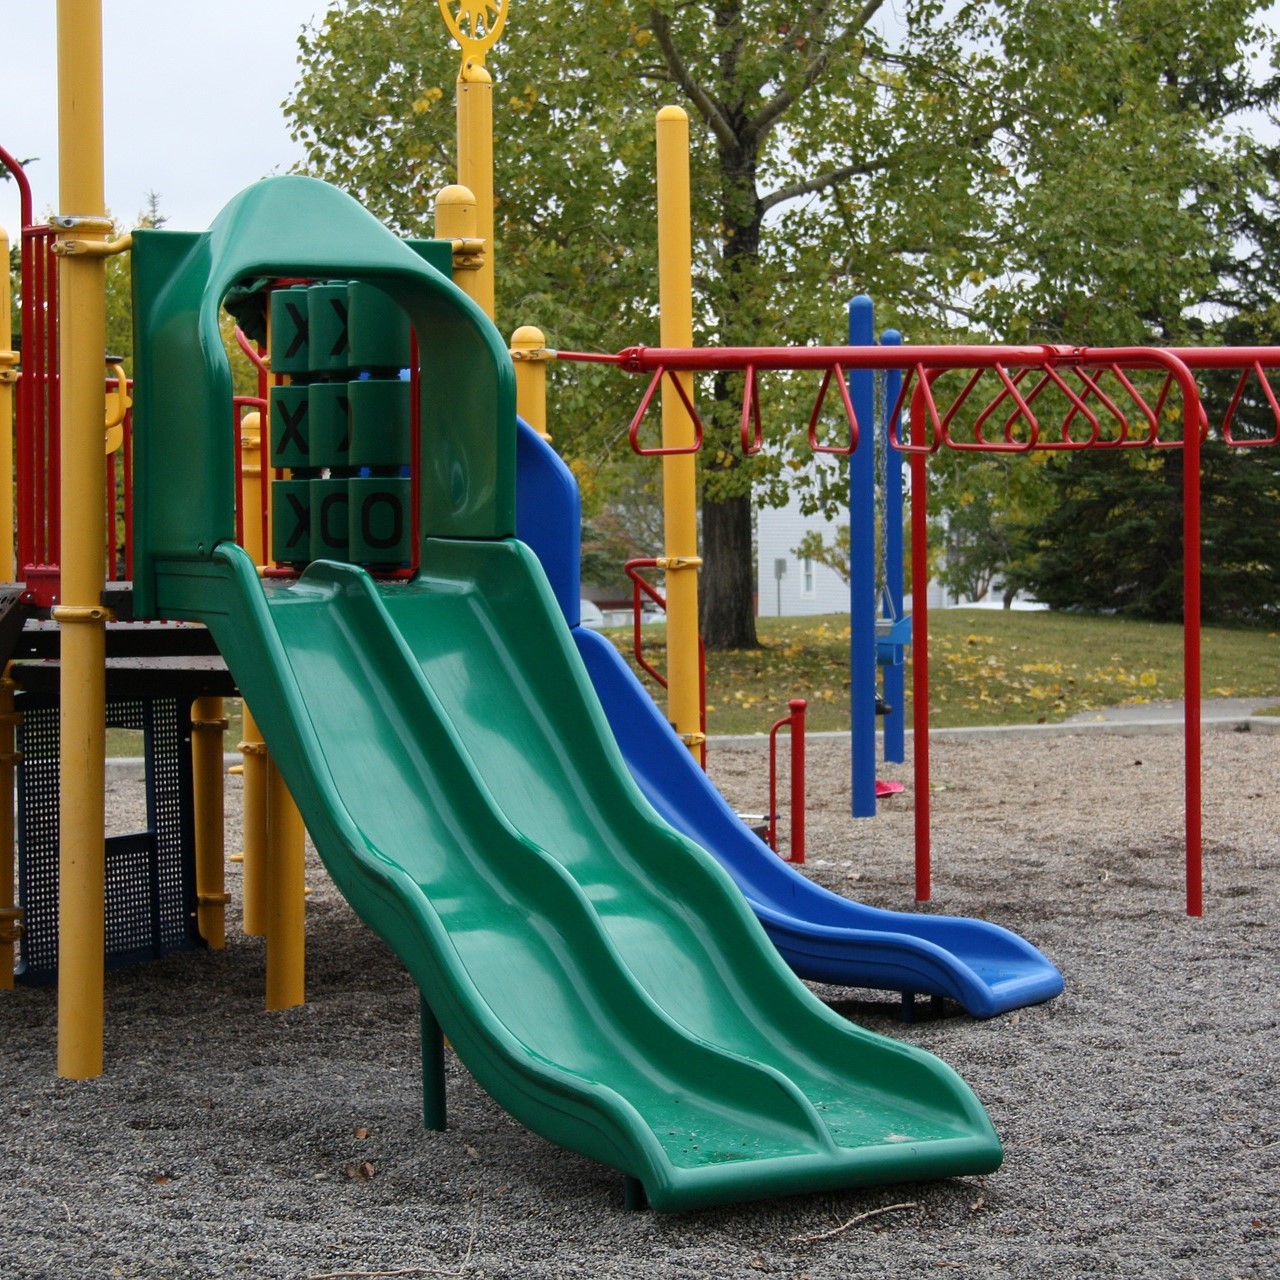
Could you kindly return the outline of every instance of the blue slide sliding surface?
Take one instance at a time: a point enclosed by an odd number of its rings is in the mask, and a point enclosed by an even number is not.
[[[824,983],[951,997],[975,1017],[985,1018],[1053,998],[1064,990],[1061,972],[1034,947],[1008,929],[976,919],[896,912],[866,906],[826,890],[783,861],[744,825],[707,778],[610,641],[578,624],[580,517],[575,479],[553,450],[522,422],[518,435],[517,533],[541,558],[628,768],[650,803],[670,824],[712,853],[734,880],[785,960],[799,976]]]

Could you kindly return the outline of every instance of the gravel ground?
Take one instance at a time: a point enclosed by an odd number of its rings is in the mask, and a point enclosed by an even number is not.
[[[86,1083],[55,1079],[55,994],[30,988],[0,995],[0,1102],[7,1132],[0,1168],[0,1275],[20,1277],[283,1277],[429,1275],[505,1278],[619,1277],[1065,1277],[1256,1278],[1280,1276],[1280,1042],[1277,1037],[1280,735],[1206,734],[1206,916],[1195,921],[1182,914],[1180,740],[1106,734],[934,741],[935,897],[928,910],[988,917],[1029,937],[1063,969],[1067,992],[1052,1003],[979,1024],[951,1007],[941,1019],[902,1024],[891,996],[823,987],[818,992],[854,1021],[938,1053],[976,1088],[1006,1146],[1004,1167],[988,1177],[808,1196],[671,1216],[623,1211],[619,1176],[535,1137],[506,1116],[450,1058],[448,1133],[421,1129],[415,990],[386,948],[358,922],[313,860],[308,918],[308,1006],[281,1013],[262,1012],[263,943],[240,933],[234,907],[227,948],[108,975],[107,1074]],[[810,743],[809,875],[875,905],[912,910],[910,789],[873,822],[848,819],[848,744],[826,739]],[[714,747],[712,771],[738,808],[763,808],[765,747],[737,742]],[[111,783],[112,830],[136,826],[140,784]],[[229,825],[237,822],[238,782],[229,781]],[[883,771],[910,781],[909,764]]]

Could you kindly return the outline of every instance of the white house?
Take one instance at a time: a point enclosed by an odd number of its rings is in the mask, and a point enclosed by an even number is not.
[[[850,602],[848,585],[834,570],[813,560],[798,557],[794,551],[809,530],[819,529],[831,542],[841,521],[828,521],[819,516],[806,516],[801,513],[799,497],[793,493],[787,505],[781,508],[758,509],[756,533],[758,615],[763,616],[792,616],[812,614],[848,613]]]
[[[832,569],[815,561],[797,556],[795,550],[809,531],[820,531],[828,543],[833,542],[840,526],[848,521],[844,512],[834,519],[802,514],[798,495],[793,493],[786,506],[779,508],[759,508],[756,513],[757,610],[758,616],[795,616],[815,614],[849,613],[850,599],[848,584]],[[943,608],[973,603],[955,597],[937,581],[929,583],[928,602],[929,608]],[[904,607],[910,613],[909,596]]]

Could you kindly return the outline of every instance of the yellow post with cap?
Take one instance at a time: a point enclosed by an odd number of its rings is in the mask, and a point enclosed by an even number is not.
[[[112,229],[105,211],[103,161],[101,0],[59,0],[57,10],[60,202],[62,213],[51,220],[60,246],[72,239],[89,248],[62,256],[59,273],[59,365],[61,385],[62,600],[52,612],[60,628],[61,676],[60,713],[61,744],[58,1074],[81,1079],[100,1075],[103,1068],[105,839],[105,633],[103,532],[106,518],[103,395],[103,359],[106,338],[104,258],[92,250],[105,242]]]
[[[474,195],[466,186],[451,184],[441,189],[435,200],[435,238],[452,242],[452,278],[459,287],[479,304],[484,305],[482,294],[482,270],[486,259],[485,244],[478,233],[478,206]],[[490,314],[492,310],[492,288],[490,283],[488,299]]]
[[[705,740],[701,724],[701,671],[698,613],[698,566],[696,516],[696,454],[691,453],[663,456],[665,555],[659,564],[665,571],[667,605],[668,717],[697,760],[703,761]],[[657,201],[659,272],[660,345],[685,348],[693,346],[691,206],[688,115],[682,108],[667,105],[657,113]],[[692,447],[697,430],[680,398],[664,386],[662,397],[662,435],[664,448]],[[676,374],[692,404],[694,391],[691,373]]]
[[[464,58],[457,83],[458,183],[472,192],[476,203],[476,234],[483,244],[483,260],[475,273],[473,297],[492,320],[495,312],[494,261],[493,104],[493,88],[491,76],[480,59]]]
[[[276,763],[264,747],[260,802],[265,816],[261,883],[262,929],[266,943],[266,973],[265,1008],[278,1011],[305,1003],[305,825]],[[254,562],[264,564],[270,548],[254,543],[262,537],[259,520],[246,521],[246,550],[261,552]],[[267,483],[262,455],[262,433],[260,428],[259,451],[259,482]],[[268,353],[272,352],[272,334],[268,323]],[[264,435],[269,439],[269,425]]]
[[[494,260],[493,83],[485,64],[486,54],[498,40],[506,21],[510,0],[501,0],[481,6],[455,5],[449,0],[437,0],[446,27],[462,49],[462,60],[456,84],[456,108],[458,163],[458,183],[469,190],[476,204],[476,235],[483,243],[483,257],[467,290],[492,319],[494,315]]]
[[[547,429],[546,399],[547,361],[556,354],[547,350],[544,332],[535,326],[520,326],[512,335],[510,342],[510,353],[513,359],[516,379],[517,412],[544,441],[551,443],[551,437]]]

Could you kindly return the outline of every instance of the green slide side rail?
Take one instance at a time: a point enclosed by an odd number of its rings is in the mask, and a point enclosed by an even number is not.
[[[982,1106],[955,1073],[931,1055],[854,1027],[827,1010],[784,966],[726,876],[706,854],[667,827],[634,792],[533,555],[518,542],[430,542],[418,582],[378,585],[356,567],[317,562],[294,585],[264,585],[239,547],[218,547],[210,558],[160,564],[159,593],[166,616],[206,622],[254,711],[330,873],[356,909],[401,957],[466,1065],[492,1096],[532,1130],[640,1180],[653,1207],[668,1211],[779,1194],[991,1171],[1001,1162],[1000,1146]]]
[[[357,280],[380,287],[405,309],[418,339],[421,364],[422,423],[419,515],[423,536],[490,538],[514,534],[515,490],[514,372],[504,341],[487,317],[466,295],[346,194],[316,179],[287,175],[258,183],[233,198],[206,233],[137,230],[132,257],[136,353],[135,399],[134,610],[141,618],[158,616],[154,579],[158,562],[168,559],[207,559],[220,542],[234,540],[236,487],[231,369],[218,324],[222,300],[232,285],[264,277]]]

